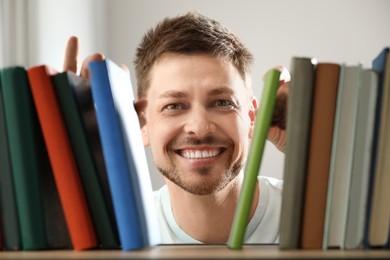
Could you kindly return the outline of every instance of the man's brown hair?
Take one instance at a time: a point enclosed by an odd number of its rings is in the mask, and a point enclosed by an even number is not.
[[[195,54],[210,54],[232,63],[241,75],[242,79],[246,82],[247,88],[250,88],[250,71],[253,59],[251,53],[237,37],[219,22],[194,12],[189,12],[187,14],[173,18],[166,18],[155,27],[148,31],[144,36],[136,51],[135,66],[137,81],[137,96],[139,99],[145,97],[150,84],[150,72],[156,60],[162,55],[166,53]]]

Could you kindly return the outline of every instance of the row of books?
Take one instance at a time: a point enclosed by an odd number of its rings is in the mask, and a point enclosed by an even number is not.
[[[389,248],[390,218],[390,150],[390,59],[389,48],[384,48],[373,60],[371,68],[364,68],[359,64],[353,65],[334,63],[315,62],[310,58],[293,57],[291,67],[291,82],[289,90],[287,125],[286,154],[284,169],[284,184],[280,224],[280,249],[360,249]]]
[[[0,69],[0,220],[0,248],[7,250],[73,249],[78,250],[101,248],[131,250],[159,244],[161,239],[156,217],[150,179],[137,116],[134,106],[134,99],[129,74],[108,59],[103,61],[95,61],[90,64],[91,84],[80,77],[70,72],[58,72],[45,65],[28,68],[19,66]]]

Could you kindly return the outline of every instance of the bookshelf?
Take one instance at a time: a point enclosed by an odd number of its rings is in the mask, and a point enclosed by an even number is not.
[[[39,250],[31,251],[36,248],[30,247],[22,248],[26,251],[0,251],[0,259],[390,259],[390,250],[365,250],[361,249],[351,250],[337,250],[333,249],[325,250],[282,250],[282,241],[280,247],[277,245],[245,245],[242,250],[231,250],[225,245],[162,245],[150,247],[140,250],[128,251],[95,249],[79,251],[80,250]],[[73,248],[80,249],[94,248],[96,246],[93,242],[85,246],[81,245],[82,247],[73,246]],[[387,236],[388,228],[384,224],[377,225]],[[320,248],[323,236],[320,234],[316,248]],[[314,228],[308,227],[309,232],[318,235]],[[388,71],[389,65],[386,66],[387,85],[389,81]],[[157,228],[151,228],[153,235],[156,235]],[[385,204],[387,196],[383,196],[383,205]],[[79,239],[82,243],[86,242],[85,238]],[[388,226],[388,217],[384,217],[386,223]],[[325,116],[317,116],[317,118],[328,118]],[[57,144],[56,142],[53,150],[57,150]],[[306,196],[312,198],[317,198],[320,196]],[[143,204],[152,206],[152,202]],[[89,234],[92,232],[80,232],[83,234]],[[390,64],[390,58],[387,58],[387,63]],[[144,214],[148,216],[154,216],[154,214]],[[290,216],[290,214],[282,214],[282,216]],[[142,240],[136,238],[135,241],[138,242]],[[295,207],[296,203],[289,203]],[[322,223],[316,227],[323,227]],[[125,234],[132,234],[133,230]],[[298,239],[293,238],[292,241],[298,241]],[[126,248],[122,241],[122,248]],[[375,245],[373,246],[382,246],[385,244]],[[55,101],[55,96],[50,99]],[[320,136],[313,139],[319,140]],[[49,75],[43,75],[48,79]],[[122,111],[127,111],[134,109],[131,104],[132,109]],[[76,210],[72,212],[80,212],[80,210]],[[30,240],[36,242],[36,238]],[[314,241],[310,237],[309,242]],[[16,234],[19,232],[11,232],[10,233]],[[35,102],[39,104],[46,102]],[[126,101],[131,99],[127,97]],[[308,219],[317,219],[311,217]],[[38,232],[31,232],[35,234]]]
[[[390,259],[390,250],[328,250],[324,251],[318,250],[280,250],[277,245],[245,245],[242,250],[231,250],[225,245],[163,245],[147,248],[143,250],[133,251],[107,250],[93,250],[83,251],[65,250],[43,251],[14,251],[0,252],[0,259]]]

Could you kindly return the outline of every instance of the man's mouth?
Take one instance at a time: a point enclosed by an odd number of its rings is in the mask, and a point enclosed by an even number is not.
[[[190,159],[206,159],[215,157],[222,153],[225,149],[226,148],[218,148],[216,149],[203,149],[201,150],[193,149],[177,150],[176,153],[185,158]]]

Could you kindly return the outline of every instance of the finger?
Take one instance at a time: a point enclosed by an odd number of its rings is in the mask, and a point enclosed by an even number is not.
[[[63,67],[63,71],[71,71],[75,73],[77,72],[77,61],[79,45],[78,38],[74,36],[73,36],[68,39],[68,41],[66,47],[64,61]]]
[[[289,88],[290,81],[288,81],[280,80],[279,83],[279,87],[278,91],[288,91],[288,86]]]
[[[119,64],[120,67],[128,73],[130,74],[129,68],[124,64]]]
[[[285,66],[281,65],[274,67],[279,70],[281,73],[280,77],[280,81],[287,82],[289,82],[291,80],[291,76],[288,70]]]
[[[288,90],[284,88],[278,90],[277,96],[274,109],[273,115],[272,117],[271,126],[274,126],[284,130],[285,128],[286,130],[287,115],[288,95]]]
[[[87,80],[89,80],[90,74],[89,76],[88,64],[93,61],[97,61],[102,60],[104,59],[104,55],[100,53],[97,53],[90,55],[83,61],[80,73],[80,76]]]
[[[277,65],[279,66],[276,66],[269,70],[275,69],[281,72],[280,77],[280,81],[283,82],[288,82],[292,79],[291,78],[290,74],[288,70],[285,66],[281,65]],[[264,78],[267,73],[265,75],[264,73],[263,79],[264,81]]]

